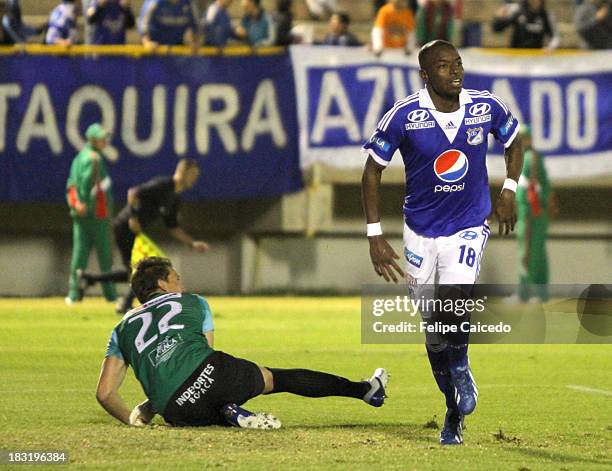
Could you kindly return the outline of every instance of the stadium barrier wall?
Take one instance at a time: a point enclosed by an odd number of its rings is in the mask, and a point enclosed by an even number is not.
[[[201,257],[176,244],[164,241],[164,249],[180,271],[187,287],[203,294],[246,294],[262,292],[291,292],[358,293],[362,284],[380,283],[380,278],[374,273],[369,259],[367,242],[363,236],[344,236],[324,235],[311,238],[299,236],[273,235],[257,237],[238,235],[224,240],[212,240],[214,250]],[[47,237],[3,237],[0,241],[0,267],[6,275],[0,281],[0,296],[62,296],[66,294],[70,256],[70,240]],[[612,238],[595,237],[588,240],[571,238],[553,238],[548,245],[551,270],[551,280],[558,284],[569,283],[609,283],[612,260]],[[494,239],[489,241],[482,264],[479,282],[511,284],[516,282],[518,258],[515,239]],[[401,253],[402,243],[400,238],[392,237],[388,239],[397,252]],[[97,264],[92,253],[89,267],[96,272]],[[121,267],[120,260],[115,253],[115,267]],[[100,295],[99,288],[94,288],[88,293]]]

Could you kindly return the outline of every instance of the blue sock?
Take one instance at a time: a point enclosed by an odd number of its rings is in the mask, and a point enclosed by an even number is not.
[[[456,410],[457,408],[455,399],[454,388],[451,381],[449,366],[448,345],[426,345],[426,349],[434,378],[440,390],[445,395],[446,405],[447,409]]]
[[[461,344],[455,345],[449,344],[447,350],[449,365],[450,367],[465,366],[467,365],[468,351],[468,344]]]

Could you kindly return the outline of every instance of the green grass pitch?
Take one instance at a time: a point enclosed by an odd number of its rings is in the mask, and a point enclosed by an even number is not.
[[[111,306],[98,299],[87,299],[80,305],[68,307],[59,299],[30,300],[0,299],[0,450],[67,450],[74,469],[253,469],[550,470],[612,469],[612,346],[540,345],[472,345],[470,357],[480,392],[478,408],[468,419],[464,446],[440,448],[437,429],[443,417],[443,399],[434,384],[422,345],[360,345],[360,298],[209,298],[216,322],[216,348],[267,366],[308,368],[332,372],[354,379],[367,378],[376,367],[383,366],[391,373],[387,404],[378,410],[358,401],[341,398],[310,399],[284,394],[256,398],[248,404],[251,409],[272,412],[284,422],[281,431],[247,431],[227,428],[175,429],[163,425],[142,429],[129,428],[110,418],[96,402],[94,391],[108,336],[118,319]],[[144,398],[142,392],[131,371],[121,391],[130,407]]]

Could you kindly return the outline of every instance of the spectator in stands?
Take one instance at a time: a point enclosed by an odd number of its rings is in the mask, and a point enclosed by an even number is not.
[[[20,4],[19,0],[8,0],[2,2],[2,6],[0,6],[0,18],[1,22],[0,33],[0,44],[5,45],[19,44],[27,42],[27,37],[40,34],[46,28],[46,24],[36,27],[29,26],[23,23]]]
[[[372,32],[372,47],[375,54],[379,55],[385,48],[404,49],[405,53],[410,53],[414,49],[415,43],[415,39],[414,30],[415,26],[414,17],[412,11],[408,8],[405,0],[389,0],[378,12]]]
[[[229,40],[236,37],[231,23],[231,19],[227,10],[231,4],[233,0],[215,0],[208,8],[205,16],[203,20],[203,28],[205,36],[205,45],[210,46],[223,47],[227,44]]]
[[[513,3],[502,6],[497,13],[493,23],[493,30],[497,32],[502,31],[512,25],[513,30],[510,47],[515,48],[545,48],[548,50],[556,49],[560,43],[560,37],[557,31],[554,17],[551,12],[547,9],[545,0],[523,0],[519,3]],[[547,36],[550,39],[546,47],[544,41]]]
[[[337,0],[305,0],[305,2],[311,18],[315,20],[321,20],[332,14],[336,10],[337,6]]]
[[[586,47],[590,49],[612,49],[612,3],[608,0],[585,0],[582,4],[577,7],[575,15],[575,25],[578,33],[584,42]]]
[[[242,0],[242,7],[244,14],[242,18],[241,23],[236,32],[238,37],[244,40],[252,46],[270,46],[275,44],[275,36],[276,32],[271,18],[264,10],[261,5],[261,0]]]
[[[76,43],[78,39],[78,33],[76,25],[76,21],[78,14],[78,5],[72,0],[63,0],[58,6],[53,9],[50,15],[48,27],[45,39],[46,44],[69,46]]]
[[[160,45],[186,45],[195,48],[198,44],[196,16],[193,6],[189,0],[145,0],[141,10],[139,28],[143,44],[149,48],[154,48]]]
[[[329,31],[323,41],[323,45],[340,46],[360,46],[363,44],[349,31],[350,21],[350,16],[344,12],[334,12],[330,18],[329,23]]]
[[[387,0],[373,0],[372,4],[373,8],[374,18],[382,6],[384,6],[387,2]],[[408,5],[409,7],[413,13],[418,11],[419,5],[419,4],[418,0],[408,0]]]
[[[134,27],[135,23],[134,15],[131,8],[129,0],[91,0],[86,11],[86,22],[94,27],[91,43],[100,45],[105,44],[126,44],[126,30]]]
[[[293,23],[292,4],[292,0],[277,0],[276,5],[276,12],[273,19],[276,30],[276,40],[275,45],[285,47],[295,42],[292,32]]]
[[[4,24],[4,20],[0,24],[0,45],[12,44],[10,36],[5,29]],[[8,11],[8,6],[6,0],[0,0],[0,18],[4,18]]]
[[[452,42],[454,30],[454,8],[452,4],[449,0],[425,0],[421,7],[417,13],[416,35],[418,44],[423,45],[433,40],[440,39]]]

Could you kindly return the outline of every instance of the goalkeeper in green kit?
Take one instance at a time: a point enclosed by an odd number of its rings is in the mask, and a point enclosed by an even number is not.
[[[262,429],[280,428],[280,421],[270,414],[249,412],[240,405],[258,395],[285,392],[308,397],[342,396],[362,400],[375,408],[384,405],[388,374],[383,368],[376,369],[369,380],[354,382],[336,375],[304,369],[284,369],[261,367],[254,363],[213,349],[213,324],[211,311],[205,298],[185,292],[179,275],[166,258],[148,257],[139,262],[131,278],[131,287],[142,305],[128,312],[112,332],[102,366],[96,393],[97,400],[109,414],[128,425],[141,426],[149,424],[157,412],[172,426],[232,425],[243,428]],[[127,371],[128,365],[132,368],[148,399],[129,411],[118,392]]]
[[[112,266],[111,235],[110,224],[112,213],[113,198],[111,188],[111,182],[102,153],[107,144],[109,134],[100,124],[96,123],[89,126],[86,131],[87,144],[77,155],[73,161],[66,187],[68,204],[70,208],[70,214],[73,220],[73,246],[68,295],[65,299],[67,305],[79,301],[76,270],[86,270],[90,251],[95,246],[101,271],[109,271]],[[117,297],[115,288],[112,283],[103,283],[102,287],[105,298],[109,301],[114,301]]]

